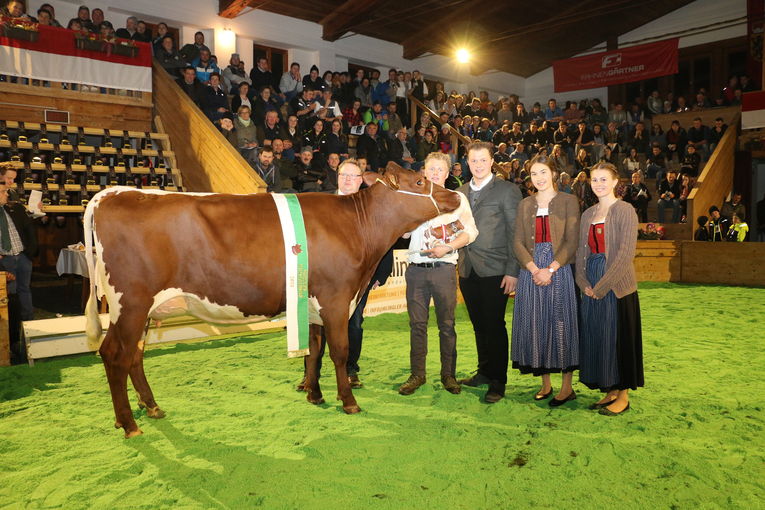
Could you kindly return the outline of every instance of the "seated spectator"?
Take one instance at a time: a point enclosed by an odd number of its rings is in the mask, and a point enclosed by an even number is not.
[[[524,145],[527,147],[527,151],[532,155],[537,154],[541,148],[546,148],[548,144],[546,133],[540,129],[536,121],[531,121],[528,130],[524,133],[523,138]]]
[[[727,240],[735,242],[744,242],[747,238],[749,229],[747,224],[744,221],[743,213],[734,213],[732,219],[732,224],[728,232]]]
[[[553,134],[553,143],[560,146],[562,152],[566,157],[567,163],[572,165],[575,158],[574,147],[571,137],[568,131],[568,126],[565,121],[561,121],[558,125],[558,129]]]
[[[169,35],[165,35],[162,40],[160,48],[155,51],[155,57],[163,68],[167,71],[169,75],[175,79],[179,79],[181,70],[185,68],[186,64],[180,54],[175,50],[173,38]]]
[[[528,112],[527,112],[523,103],[517,103],[515,106],[515,111],[513,117],[513,123],[517,122],[521,124],[521,128],[526,128],[529,124],[531,122],[531,118]]]
[[[392,102],[388,104],[387,110],[388,122],[388,132],[391,137],[395,136],[395,135],[404,125],[402,120],[398,113],[398,104],[396,101],[392,101]]]
[[[138,33],[137,30],[138,19],[134,16],[129,16],[126,21],[126,27],[124,28],[117,29],[115,35],[118,38],[131,40],[135,39],[136,34]],[[144,42],[149,42],[147,41],[141,41]]]
[[[635,127],[638,123],[644,123],[645,115],[639,104],[634,103],[630,105],[629,113],[628,111],[627,116],[627,124],[629,127],[629,132],[634,131]]]
[[[218,126],[217,126],[222,135],[226,138],[229,143],[236,148],[237,146],[236,132],[234,128],[233,120],[234,118],[230,112],[223,115]]]
[[[200,30],[194,34],[194,44],[190,43],[183,46],[179,51],[180,54],[186,62],[193,65],[193,62],[199,58],[202,49],[206,49],[209,55],[210,50],[204,43],[204,35]]]
[[[395,138],[389,143],[389,149],[388,160],[394,162],[400,166],[407,169],[412,169],[412,165],[415,163],[415,159],[412,154],[407,138],[408,138],[407,131],[403,126],[396,133]]]
[[[607,130],[603,133],[606,141],[606,145],[611,151],[612,155],[616,155],[623,150],[623,138],[621,133],[618,128],[618,124],[615,122],[609,122],[607,126]]]
[[[594,144],[594,133],[588,129],[586,123],[583,121],[579,121],[577,125],[577,130],[573,137],[575,151],[578,155],[583,148],[588,155],[592,155],[592,152]]]
[[[567,101],[563,116],[566,121],[569,125],[577,125],[581,119],[582,120],[584,116],[584,112],[579,110],[578,105],[576,101]]]
[[[162,42],[165,36],[168,35],[168,28],[167,23],[161,22],[157,24],[157,35],[150,41],[152,45],[153,51],[155,56],[157,55],[162,47]]]
[[[281,114],[278,102],[273,96],[271,87],[264,85],[259,90],[259,94],[252,102],[253,120],[259,125],[263,123],[268,112],[276,112],[278,117]]]
[[[194,67],[185,67],[183,70],[183,78],[178,82],[180,86],[196,105],[197,105],[201,110],[205,95],[205,87],[196,77],[196,71]]]
[[[81,21],[77,18],[74,18],[70,19],[67,25],[67,29],[76,31],[80,32],[85,30],[82,25]],[[184,65],[185,67],[185,63],[184,61]]]
[[[540,102],[535,102],[532,107],[532,109],[529,115],[529,122],[536,122],[539,127],[545,120],[545,114],[542,110]]]
[[[589,172],[592,165],[592,161],[586,149],[581,147],[578,152],[575,160],[574,161],[574,169],[577,173],[584,172],[589,176]]]
[[[565,172],[561,172],[559,178],[559,183],[558,190],[564,193],[573,194],[571,183],[571,176]]]
[[[243,92],[239,89],[240,83],[245,83],[249,86],[245,92],[251,98],[256,89],[252,89],[252,83],[249,77],[240,67],[240,55],[234,52],[231,56],[229,65],[224,70],[222,74],[224,87],[228,93],[236,95],[237,93],[241,96]],[[232,102],[232,110],[235,111],[238,106],[235,108]]]
[[[330,124],[330,131],[327,136],[326,150],[328,154],[335,153],[343,160],[347,159],[349,156],[348,141],[347,136],[343,133],[342,119],[334,119]]]
[[[623,172],[629,175],[637,171],[642,171],[642,167],[638,153],[636,148],[630,147],[628,156],[623,160],[622,164]]]
[[[497,146],[497,150],[493,156],[494,162],[499,163],[505,163],[511,161],[510,155],[507,151],[507,144],[501,141]]]
[[[282,131],[282,135],[281,137],[284,143],[284,157],[291,160],[298,156],[302,147],[302,138],[303,134],[300,130],[299,125],[299,121],[295,115],[290,115],[287,120],[287,127]]]
[[[419,142],[416,157],[418,163],[423,163],[428,154],[437,151],[437,145],[435,141],[432,133],[430,130],[426,130],[423,139]]]
[[[612,164],[618,168],[617,154],[607,145],[603,148],[603,152],[600,161],[603,162],[607,162]]]
[[[98,25],[97,29],[100,36],[105,40],[114,42],[115,38],[115,32],[112,24],[108,21],[104,21]]]
[[[510,142],[510,125],[507,123],[503,123],[499,129],[495,131],[492,137],[492,143],[498,148],[500,144],[504,143],[506,144]]]
[[[369,109],[363,113],[363,122],[367,125],[373,121],[378,127],[378,131],[384,136],[388,133],[389,127],[387,113],[383,111],[381,103],[377,101],[375,101],[371,109]]]
[[[493,135],[493,131],[490,125],[490,120],[485,117],[480,119],[480,123],[475,135],[476,139],[486,142],[491,142]],[[476,120],[477,119],[473,118],[474,124],[476,124]]]
[[[677,180],[677,174],[673,171],[669,171],[665,179],[662,180],[659,187],[658,214],[658,223],[665,223],[665,209],[669,207],[672,211],[672,223],[678,223],[680,219],[680,205],[679,200],[680,192],[680,184]]]
[[[689,144],[686,148],[686,153],[680,163],[680,170],[681,174],[689,176],[695,180],[699,174],[699,169],[701,161],[700,155],[696,152],[696,148],[693,144]]]
[[[718,207],[716,206],[711,206],[708,211],[710,216],[708,227],[709,240],[716,242],[720,242],[725,240],[730,226],[730,222],[727,217],[722,216]]]
[[[522,130],[522,124],[519,122],[514,122],[511,129],[507,135],[507,139],[506,142],[509,146],[513,147],[519,142],[523,141],[524,137],[524,134]]]
[[[644,122],[640,121],[635,124],[634,129],[628,138],[628,146],[636,149],[637,153],[641,160],[645,159],[649,149],[649,136],[645,129]]]
[[[369,79],[365,77],[361,82],[356,88],[354,94],[355,96],[361,103],[362,110],[365,111],[372,107],[373,103],[372,94],[372,88]]]
[[[237,142],[236,146],[239,150],[244,159],[253,164],[258,160],[256,156],[258,144],[257,137],[257,128],[255,123],[251,118],[251,109],[246,106],[240,106],[237,111],[237,116],[234,122],[237,138]]]
[[[661,98],[658,90],[654,90],[649,97],[647,101],[647,107],[651,114],[652,115],[657,115],[663,113],[663,102]]]
[[[283,129],[278,116],[277,112],[272,110],[266,113],[263,124],[258,126],[256,132],[257,139],[260,146],[273,145],[273,140],[281,138]]]
[[[240,106],[248,106],[252,111],[253,107],[254,100],[251,100],[250,87],[248,81],[243,81],[239,83],[239,84],[231,101],[231,107],[232,111],[238,111]]]
[[[210,76],[213,73],[221,74],[218,67],[211,59],[210,49],[202,48],[199,52],[199,57],[192,62],[192,66],[195,67],[197,79],[205,85],[209,84]]]
[[[555,162],[557,168],[566,168],[568,162],[567,162],[566,158],[563,153],[563,150],[560,144],[555,144],[552,148],[550,156]]]
[[[705,93],[700,92],[695,95],[695,101],[691,109],[694,111],[698,111],[710,108],[711,104]]]
[[[314,94],[314,89],[310,87],[304,87],[301,94],[293,98],[289,105],[288,110],[291,115],[295,115],[298,121],[298,129],[302,132],[306,131],[311,125],[310,120],[313,116],[314,106],[312,103]]]
[[[305,133],[303,137],[303,147],[310,146],[313,150],[313,155],[314,165],[324,165],[327,152],[326,150],[327,142],[326,134],[324,131],[324,122],[320,119],[316,118],[314,121],[312,128]]]
[[[267,192],[279,193],[282,192],[283,186],[282,178],[279,172],[279,168],[274,163],[274,152],[272,146],[263,146],[258,152],[257,160],[252,166],[259,176],[267,184]]]
[[[608,123],[614,123],[615,127],[621,132],[623,131],[623,128],[627,126],[627,113],[621,103],[615,103],[611,109],[608,114]]]
[[[326,177],[322,183],[321,190],[322,191],[330,193],[335,193],[338,188],[338,178],[339,180],[338,170],[340,163],[340,156],[335,153],[328,153],[325,171]]]
[[[296,175],[296,169],[292,160],[285,157],[283,152],[284,150],[284,143],[281,139],[277,138],[272,141],[272,147],[274,155],[274,164],[279,171],[282,181],[283,192],[293,193],[294,191],[293,179]]]
[[[444,123],[441,127],[441,129],[436,139],[436,143],[439,151],[450,156],[452,162],[456,160],[456,151],[457,139],[452,135],[450,126],[448,123]]]
[[[202,104],[205,115],[213,122],[219,121],[224,113],[229,112],[228,107],[228,98],[220,83],[220,74],[214,71],[210,76],[209,85],[206,89]]]
[[[709,232],[707,228],[708,217],[702,215],[697,218],[697,223],[698,227],[694,234],[694,241],[707,241],[711,240],[709,236]]]
[[[518,160],[522,166],[529,160],[529,156],[526,152],[525,147],[523,141],[519,141],[515,144],[515,148],[510,155],[510,161]]]
[[[648,223],[648,204],[651,199],[650,191],[642,181],[642,176],[641,172],[637,171],[631,175],[631,183],[627,186],[624,197],[624,201],[629,203],[634,207],[641,223]]]
[[[296,170],[296,175],[294,182],[297,190],[301,192],[312,192],[321,191],[321,186],[325,177],[324,169],[318,166],[313,159],[314,151],[312,147],[308,146],[304,146],[300,152],[299,159],[295,162]]]
[[[313,90],[319,91],[323,91],[328,86],[320,76],[319,78],[319,70],[317,66],[313,65],[310,69],[309,73],[303,77],[302,83],[304,88],[310,87]]]
[[[447,178],[444,187],[451,190],[455,190],[462,186],[464,182],[462,175],[462,167],[459,162],[455,162],[451,167],[450,174]]]
[[[523,168],[527,165],[521,163],[521,159],[512,159],[509,166],[507,170],[508,176],[508,181],[515,182],[518,184],[522,183],[521,175]]]
[[[600,161],[602,157],[603,151],[606,144],[606,138],[604,133],[600,124],[596,124],[592,126],[592,143],[590,152],[592,161]]]
[[[702,159],[706,160],[709,156],[709,130],[706,126],[702,125],[702,120],[698,117],[694,118],[692,127],[688,129],[687,133],[688,143],[694,145],[699,153]]]
[[[673,110],[676,113],[680,113],[688,111],[690,111],[690,107],[687,104],[687,102],[684,96],[678,96],[676,103]]]
[[[503,126],[507,124],[509,126],[514,120],[514,113],[511,107],[511,104],[507,101],[503,101],[501,108],[497,113],[497,120],[499,124]],[[495,146],[498,145],[495,141]],[[501,140],[505,142],[507,140]]]
[[[343,119],[347,127],[347,131],[356,126],[360,126],[364,125],[361,112],[360,110],[361,106],[361,102],[358,98],[354,98],[351,104],[351,106],[343,110]]]
[[[685,130],[680,125],[679,121],[672,120],[670,130],[667,131],[666,136],[666,145],[669,158],[675,161],[679,161],[685,153],[685,148],[687,144],[687,136]]]
[[[666,158],[660,147],[657,145],[653,145],[651,149],[651,153],[646,162],[646,170],[648,177],[657,179],[657,183],[661,182],[663,179],[665,171],[666,173],[667,163]]]
[[[256,64],[249,73],[251,84],[254,90],[261,91],[265,87],[269,88],[270,92],[275,96],[275,83],[273,75],[270,70],[268,60],[264,55],[257,58]]]
[[[741,193],[737,192],[733,192],[731,200],[724,203],[721,212],[722,216],[731,221],[734,214],[738,214],[740,219],[746,217],[746,209],[742,201],[742,197]]]
[[[598,200],[591,188],[587,174],[584,172],[579,172],[572,186],[572,192],[578,198],[581,213],[585,210],[596,203]]]
[[[314,115],[325,122],[327,125],[336,119],[342,120],[342,112],[339,104],[333,97],[333,93],[331,88],[326,88],[321,94],[317,94],[317,100],[314,104]]]
[[[653,147],[654,145],[658,145],[663,149],[666,145],[666,136],[660,124],[653,124],[651,131],[649,135],[649,147]]]
[[[544,109],[544,118],[550,125],[553,129],[557,128],[560,121],[564,120],[564,116],[563,112],[557,105],[556,100],[551,98],[548,102],[548,106]]]
[[[714,125],[711,129],[709,135],[709,147],[710,155],[713,153],[727,129],[727,125],[726,125],[721,117],[717,117],[714,122]]]
[[[361,157],[366,160],[371,171],[377,171],[387,164],[387,152],[386,138],[378,135],[378,124],[374,122],[368,122],[366,126],[365,134],[359,137],[356,149],[357,153],[357,157]],[[431,151],[435,151],[435,145],[433,142]]]

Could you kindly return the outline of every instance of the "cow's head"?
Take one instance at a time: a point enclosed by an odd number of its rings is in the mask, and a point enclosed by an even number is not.
[[[394,203],[406,211],[416,225],[444,213],[453,211],[460,205],[460,199],[458,194],[433,183],[425,178],[421,173],[407,170],[392,162],[389,162],[383,175],[368,171],[364,175],[364,182],[369,186],[381,186],[393,193]]]

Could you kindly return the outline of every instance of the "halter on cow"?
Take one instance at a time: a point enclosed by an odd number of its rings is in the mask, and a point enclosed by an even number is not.
[[[127,438],[141,433],[132,415],[127,394],[128,374],[139,396],[139,404],[152,419],[164,417],[146,380],[143,365],[143,336],[148,320],[189,313],[209,322],[226,323],[252,322],[277,315],[285,310],[285,259],[280,223],[273,198],[268,195],[202,195],[113,190],[98,193],[88,205],[85,216],[86,245],[91,245],[91,231],[96,249],[95,266],[89,246],[86,250],[91,271],[91,294],[87,307],[87,332],[90,342],[97,342],[102,335],[96,307],[96,296],[105,295],[110,308],[110,325],[99,350],[105,366],[118,428],[122,427]],[[346,413],[360,412],[345,373],[348,350],[347,322],[357,297],[367,286],[378,263],[397,238],[440,213],[457,209],[459,196],[391,163],[384,177],[368,173],[363,177],[370,187],[350,197],[313,193],[299,195],[309,247],[308,291],[318,314],[311,322],[323,324],[336,374],[339,398]],[[323,403],[316,372],[321,329],[312,325],[306,386],[310,403]]]

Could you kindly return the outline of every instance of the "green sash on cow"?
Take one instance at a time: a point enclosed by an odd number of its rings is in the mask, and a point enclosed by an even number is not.
[[[301,206],[296,195],[292,194],[271,194],[276,204],[283,233],[285,258],[287,334],[288,342],[288,357],[294,357],[309,355],[308,251],[307,239]]]

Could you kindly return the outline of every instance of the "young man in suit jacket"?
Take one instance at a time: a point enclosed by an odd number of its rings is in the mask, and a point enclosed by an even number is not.
[[[468,146],[467,157],[472,177],[471,181],[457,189],[468,197],[479,235],[473,243],[459,250],[458,270],[460,275],[459,283],[475,333],[478,358],[478,370],[472,377],[459,381],[466,386],[490,385],[484,398],[487,403],[495,403],[504,397],[507,375],[509,353],[508,336],[504,318],[509,294],[514,292],[520,268],[513,251],[514,230],[516,213],[523,196],[515,184],[499,179],[492,174],[492,147],[490,143],[476,142]]]

